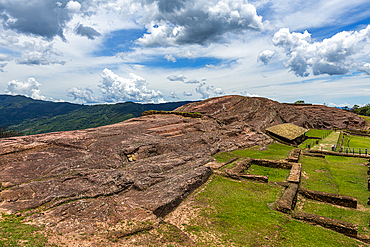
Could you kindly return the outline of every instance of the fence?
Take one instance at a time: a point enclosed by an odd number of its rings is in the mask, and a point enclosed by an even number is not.
[[[332,133],[332,131],[327,131],[329,132],[324,133],[322,136],[317,138],[317,140],[315,137],[315,140],[311,142],[306,142],[305,145],[306,143],[306,148],[310,148],[309,149],[315,145],[319,144],[319,141],[322,140]],[[306,140],[311,138],[309,137],[308,136]]]

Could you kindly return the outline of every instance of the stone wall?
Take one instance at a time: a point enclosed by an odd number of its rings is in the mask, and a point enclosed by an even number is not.
[[[357,226],[350,223],[334,219],[307,213],[301,212],[296,212],[293,214],[293,218],[315,224],[320,225],[324,227],[344,234],[348,236],[355,237],[356,239],[357,235],[358,226],[357,228]]]
[[[352,208],[357,208],[357,198],[353,197],[346,196],[318,191],[307,190],[305,189],[299,188],[299,194],[300,194],[309,199],[330,203],[336,205]]]

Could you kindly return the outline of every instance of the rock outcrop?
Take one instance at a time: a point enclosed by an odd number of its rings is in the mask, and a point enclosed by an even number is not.
[[[256,145],[263,146],[273,141],[262,132],[266,127],[285,122],[292,122],[303,127],[327,128],[331,127],[344,128],[364,127],[364,121],[355,115],[338,109],[321,106],[294,106],[281,104],[267,99],[236,96],[225,96],[183,106],[178,110],[204,113],[202,118],[190,118],[173,114],[143,116],[112,125],[92,129],[0,139],[0,179],[2,190],[0,190],[0,212],[19,213],[33,219],[35,223],[43,224],[59,232],[67,232],[82,229],[86,232],[92,232],[96,229],[108,228],[117,223],[126,220],[148,221],[162,217],[171,211],[188,195],[208,179],[213,172],[206,164],[212,161],[212,155],[220,151],[229,151]]]

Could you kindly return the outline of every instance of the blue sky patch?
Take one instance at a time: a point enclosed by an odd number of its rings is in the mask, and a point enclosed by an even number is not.
[[[102,44],[100,50],[94,52],[94,55],[99,57],[100,56],[115,56],[117,53],[130,51],[135,46],[134,41],[143,36],[143,34],[147,32],[146,31],[145,29],[124,29],[122,30],[114,31],[107,35],[106,36],[103,43]]]
[[[147,66],[148,67],[172,68],[199,68],[206,67],[206,65],[211,65],[215,66],[226,65],[230,64],[235,61],[230,61],[216,58],[208,57],[202,57],[191,59],[184,58],[180,58],[176,59],[178,61],[174,62],[176,63],[169,61],[163,57],[156,57],[155,59],[151,60],[144,61],[138,64]]]

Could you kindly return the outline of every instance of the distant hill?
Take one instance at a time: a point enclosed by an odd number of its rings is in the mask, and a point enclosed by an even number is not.
[[[97,127],[105,125],[117,123],[131,118],[141,116],[142,112],[149,110],[164,110],[168,111],[173,110],[181,106],[192,102],[193,101],[173,102],[158,104],[142,104],[129,102],[113,104],[93,105],[88,106],[63,102],[58,103],[31,99],[23,96],[18,96],[0,95],[0,126],[7,126],[14,130],[27,135],[61,131],[76,130]]]
[[[38,100],[35,100],[24,96],[0,95],[0,127],[16,125],[21,123],[26,120],[33,119],[37,119],[45,117],[53,117],[58,115],[65,114],[84,107],[83,105],[75,104],[64,102],[54,102]]]

